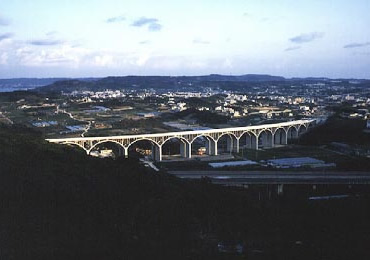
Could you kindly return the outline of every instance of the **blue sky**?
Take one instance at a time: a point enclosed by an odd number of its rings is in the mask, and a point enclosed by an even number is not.
[[[98,77],[114,75],[200,75],[213,73],[236,75],[254,73],[280,75],[288,77],[322,76],[336,78],[341,77],[370,78],[370,1],[366,0],[184,0],[103,0],[0,0],[0,78],[27,77]]]

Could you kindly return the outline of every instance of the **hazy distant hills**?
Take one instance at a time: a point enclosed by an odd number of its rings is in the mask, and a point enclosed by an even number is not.
[[[108,77],[92,81],[80,80],[68,80],[58,81],[46,86],[40,87],[36,90],[41,91],[52,91],[61,92],[59,91],[69,92],[75,90],[93,90],[116,89],[146,89],[150,88],[159,89],[180,89],[185,88],[187,89],[197,87],[216,87],[225,82],[265,82],[282,81],[286,80],[284,77],[252,74],[237,76],[231,76],[212,74],[211,75],[199,76],[136,76],[114,77]]]
[[[338,82],[328,78],[292,78],[288,79],[280,76],[274,76],[262,74],[249,74],[236,76],[228,75],[211,74],[202,76],[127,76],[117,77],[95,78],[80,78],[76,79],[60,78],[46,78],[42,79],[34,78],[0,79],[0,91],[13,91],[19,89],[35,89],[41,92],[71,92],[76,90],[80,91],[87,90],[96,91],[108,89],[137,89],[135,90],[145,89],[182,90],[190,90],[209,87],[213,88],[232,89],[239,89],[251,86],[259,86],[273,83],[277,85],[289,85],[293,82],[307,83],[312,81],[319,82]],[[347,83],[352,80],[341,79],[342,83]],[[356,80],[359,81],[369,83],[369,80]]]
[[[64,81],[69,79],[67,78],[15,78],[13,79],[0,79],[0,92],[12,91],[29,89],[33,89],[41,86],[45,86],[50,85],[58,81]],[[97,79],[91,78],[82,78],[77,80],[82,81],[92,81]]]

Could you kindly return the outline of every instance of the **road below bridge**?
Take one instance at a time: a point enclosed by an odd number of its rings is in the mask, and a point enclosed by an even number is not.
[[[200,179],[206,177],[213,183],[217,184],[232,185],[237,186],[247,184],[370,184],[370,172],[355,172],[353,171],[349,172],[335,171],[331,172],[303,171],[301,172],[297,171],[293,172],[283,171],[169,171],[169,173],[180,178],[191,179]]]

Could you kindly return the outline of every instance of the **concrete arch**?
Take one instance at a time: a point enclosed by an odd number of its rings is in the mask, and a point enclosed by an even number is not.
[[[186,138],[179,136],[173,136],[168,138],[162,143],[161,148],[161,153],[163,153],[163,149],[166,143],[171,140],[179,140],[180,145],[179,150],[181,156],[185,158],[191,158],[191,142],[189,142]],[[169,155],[170,157],[170,154]]]
[[[181,141],[185,141],[187,144],[191,144],[192,143],[185,138],[180,136],[173,136],[171,137],[170,137],[164,140],[162,144],[161,144],[162,146],[167,142],[173,139],[177,139]]]
[[[243,135],[247,133],[248,134],[251,136],[252,135],[254,135],[256,138],[257,136],[253,131],[247,130],[248,131],[243,131],[239,138],[240,139]]]
[[[220,139],[222,137],[226,135],[232,136],[236,139],[239,139],[234,133],[230,132],[227,132],[223,133],[219,136],[218,137],[216,141],[218,142]]]
[[[220,142],[222,138],[226,136],[226,145],[223,150],[228,153],[237,152],[239,152],[239,138],[236,137],[236,135],[230,132],[227,132],[223,133],[219,136],[215,145],[217,148],[217,150],[222,150],[217,147],[222,144]],[[228,137],[230,138],[227,138]]]
[[[64,142],[63,144],[71,145],[76,146],[83,149],[87,154],[89,154],[89,150],[87,149],[83,146],[77,143],[71,142]]]
[[[316,121],[311,121],[313,122],[306,123],[307,127],[307,129],[309,129],[313,127],[315,127],[316,123]]]
[[[265,132],[269,132],[273,135],[274,134],[272,130],[268,128],[264,128],[266,129],[261,129],[261,130],[258,134],[257,136],[256,134],[257,138],[261,135],[261,134]]]
[[[280,145],[286,145],[287,143],[287,130],[284,128],[282,127],[278,127],[280,128],[275,129],[274,136],[274,146],[275,144]]]
[[[206,134],[200,134],[198,135],[192,139],[191,143],[190,141],[191,144],[198,138],[202,137],[209,138],[215,142],[217,141],[211,136]]]
[[[301,124],[298,128],[298,136],[299,136],[307,132],[308,130],[308,126],[304,125],[306,124]],[[303,127],[304,129],[302,132]]]
[[[105,140],[101,141],[95,144],[91,147],[90,148],[88,151],[89,155],[92,150],[93,149],[99,145],[105,143],[114,143],[118,144],[121,148],[125,148],[122,144],[116,141],[112,140]]]
[[[161,145],[160,145],[156,142],[153,140],[149,138],[140,138],[138,139],[137,139],[128,144],[127,148],[126,146],[126,150],[127,156],[131,151],[132,153],[132,149],[130,150],[134,144],[141,142],[149,142],[151,145],[151,153],[147,154],[150,155],[153,160],[160,161],[162,160],[162,150]]]
[[[287,130],[287,138],[290,139],[297,139],[298,137],[299,126],[295,125],[291,125],[293,126],[289,126]]]
[[[256,134],[254,132],[250,131],[244,131],[239,138],[239,144],[241,148],[244,148],[257,150],[258,148],[258,141],[257,143],[258,138]]]
[[[269,129],[263,129],[258,135],[258,145],[263,147],[266,148],[270,148],[274,147],[274,133]]]
[[[147,138],[140,138],[142,139],[138,139],[134,141],[129,144],[128,145],[126,148],[129,149],[131,145],[132,145],[138,142],[143,141],[148,141],[152,143],[153,144],[157,145],[158,147],[162,146],[158,144],[158,143],[151,139]]]
[[[217,142],[212,136],[206,134],[202,134],[198,135],[190,142],[192,146],[193,151],[197,145],[193,143],[198,139],[202,138],[206,139],[205,144],[205,149],[206,149],[205,153],[209,155],[217,155]]]

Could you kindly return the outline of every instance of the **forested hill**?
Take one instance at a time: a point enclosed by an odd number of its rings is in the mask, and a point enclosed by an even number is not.
[[[199,87],[200,83],[203,87],[212,86],[217,86],[217,83],[233,82],[237,83],[248,82],[272,82],[286,80],[282,77],[276,76],[251,74],[238,76],[228,76],[213,74],[212,75],[202,76],[136,76],[114,77],[107,77],[99,80],[93,81],[69,80],[59,81],[47,86],[39,87],[37,91],[52,91],[61,92],[59,91],[69,92],[75,90],[93,90],[116,89],[147,89],[151,88],[160,89],[179,89],[184,88],[188,89],[194,87]]]
[[[355,83],[358,88],[370,88],[370,80],[362,80],[340,79],[335,80],[327,78],[286,78],[278,76],[251,74],[237,76],[212,74],[204,76],[137,76],[109,77],[98,79],[70,79],[55,82],[52,84],[36,88],[37,91],[44,92],[62,92],[82,91],[86,90],[93,91],[100,91],[108,89],[115,90],[123,89],[134,90],[154,89],[158,90],[175,91],[198,91],[202,89],[210,88],[239,91],[248,88],[275,86],[284,88],[294,85],[299,85],[306,88],[316,84],[324,84],[328,86],[334,85],[337,86],[347,86]]]
[[[139,164],[135,159],[127,160],[95,159],[76,148],[46,143],[40,134],[21,127],[0,126],[0,192],[2,209],[0,213],[1,224],[0,231],[2,239],[0,255],[0,259],[189,259],[202,259],[213,258],[217,252],[217,241],[237,237],[240,228],[239,223],[256,218],[258,211],[246,198],[227,188],[217,187],[207,183],[186,183],[164,173],[155,173]],[[246,208],[255,213],[246,215]]]
[[[18,127],[0,126],[0,232],[1,236],[0,259],[51,259],[55,260],[76,259],[96,260],[101,259],[238,259],[322,259],[368,259],[368,233],[363,230],[370,230],[370,205],[368,197],[355,197],[351,199],[336,201],[314,202],[308,201],[304,194],[305,187],[285,187],[287,196],[270,200],[272,187],[251,187],[247,189],[215,186],[206,181],[183,181],[163,173],[154,173],[131,159],[125,160],[95,159],[74,148],[46,143],[41,135],[26,128]]]

